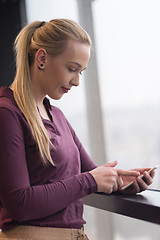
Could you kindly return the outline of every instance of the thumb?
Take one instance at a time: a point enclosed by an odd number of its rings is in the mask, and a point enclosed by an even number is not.
[[[119,163],[117,161],[113,161],[115,162],[108,163],[102,166],[107,167],[114,167]]]

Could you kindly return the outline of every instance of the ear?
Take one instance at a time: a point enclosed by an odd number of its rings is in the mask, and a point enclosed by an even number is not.
[[[38,68],[44,69],[45,67],[46,60],[47,56],[47,53],[45,49],[41,48],[36,52],[35,61],[36,63]]]

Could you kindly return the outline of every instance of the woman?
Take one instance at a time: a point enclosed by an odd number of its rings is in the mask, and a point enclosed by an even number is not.
[[[123,185],[134,179],[134,183],[132,187],[125,192],[133,194],[145,190],[152,182],[154,172],[150,175],[145,172],[145,182],[138,176],[148,169],[137,169],[133,171],[128,171],[115,168],[117,162],[109,163],[103,166],[98,167],[90,158],[84,149],[71,126],[61,111],[57,108],[51,105],[46,95],[53,99],[59,99],[73,87],[79,85],[79,76],[87,66],[89,60],[90,54],[91,41],[88,35],[78,24],[73,21],[64,19],[55,19],[48,22],[41,22],[37,21],[28,25],[20,32],[15,41],[16,61],[17,71],[13,84],[8,88],[3,86],[0,90],[0,193],[0,227],[2,230],[0,234],[0,239],[48,239],[88,239],[83,230],[84,221],[82,216],[83,212],[83,207],[82,198],[85,196],[94,192],[100,192],[111,193],[115,191],[120,190]]]

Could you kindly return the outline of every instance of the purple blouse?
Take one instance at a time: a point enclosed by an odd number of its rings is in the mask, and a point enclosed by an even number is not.
[[[18,107],[15,102],[12,90],[6,87],[1,87],[0,90],[0,229],[7,229],[15,225],[28,225],[49,227],[72,228],[81,228],[85,222],[83,218],[83,197],[97,191],[97,185],[92,175],[88,172],[97,166],[90,158],[83,147],[71,126],[61,111],[57,107],[51,106],[49,100],[45,97],[44,104],[50,116],[51,121],[42,118],[43,124],[48,131],[55,149],[51,149],[51,156],[55,165],[44,165],[41,160],[35,141],[28,124],[23,114]]]

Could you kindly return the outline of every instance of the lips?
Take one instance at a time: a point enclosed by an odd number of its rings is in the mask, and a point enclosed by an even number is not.
[[[64,93],[66,93],[71,89],[69,88],[62,87]]]

